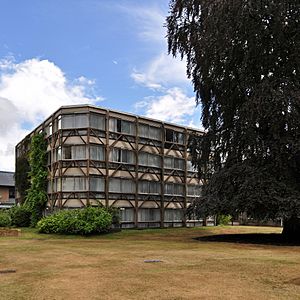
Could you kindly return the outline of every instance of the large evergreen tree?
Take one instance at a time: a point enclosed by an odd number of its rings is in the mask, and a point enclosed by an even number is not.
[[[194,165],[198,166],[199,174],[207,183],[203,189],[203,197],[193,205],[198,214],[229,213],[233,214],[244,212],[253,217],[268,218],[285,218],[283,234],[291,238],[300,238],[300,111],[299,68],[300,32],[299,28],[300,9],[298,0],[234,0],[172,0],[170,6],[170,14],[167,18],[169,52],[187,59],[187,74],[192,80],[196,94],[196,102],[202,106],[202,121],[206,132],[203,137],[193,137],[190,142]]]

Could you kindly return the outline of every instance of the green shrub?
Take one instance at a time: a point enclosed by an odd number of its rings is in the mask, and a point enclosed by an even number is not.
[[[0,211],[0,227],[7,227],[11,226],[11,219],[9,213],[6,211]]]
[[[227,225],[231,222],[232,218],[232,216],[230,215],[218,215],[217,218],[217,224],[220,225]]]
[[[16,226],[17,227],[29,227],[30,225],[31,219],[31,213],[29,208],[25,206],[13,206],[9,211],[12,225]]]
[[[112,216],[107,209],[103,208],[95,207],[88,207],[83,209],[63,210],[42,219],[37,223],[37,227],[40,233],[46,233],[73,234],[86,235],[107,232],[110,228],[112,224]]]
[[[111,207],[107,209],[110,214],[111,214],[112,218],[112,224],[116,226],[118,226],[120,223],[121,218],[120,213],[120,212],[119,208],[113,207]]]

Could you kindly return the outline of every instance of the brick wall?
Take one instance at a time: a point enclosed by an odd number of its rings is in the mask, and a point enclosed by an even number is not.
[[[9,198],[9,188],[7,187],[0,187],[0,201],[1,203],[8,202]]]

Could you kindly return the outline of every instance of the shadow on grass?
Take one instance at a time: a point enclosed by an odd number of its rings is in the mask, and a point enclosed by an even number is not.
[[[288,240],[280,234],[272,233],[273,234],[255,233],[250,233],[248,234],[230,234],[214,235],[206,236],[195,238],[196,240],[204,242],[223,242],[230,243],[253,244],[266,245],[287,246],[300,246],[300,240],[296,241],[292,241]]]

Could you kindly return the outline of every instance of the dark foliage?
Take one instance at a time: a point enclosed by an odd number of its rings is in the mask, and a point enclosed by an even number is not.
[[[108,210],[107,211],[111,214],[112,218],[112,224],[117,227],[120,225],[121,216],[120,218],[120,212],[119,208],[114,207],[110,207],[106,209]]]
[[[194,164],[199,168],[199,174],[206,184],[203,193],[203,198],[194,205],[196,212],[202,215],[214,213],[235,214],[239,212],[245,212],[252,217],[269,218],[283,217],[287,220],[296,220],[300,215],[300,130],[299,49],[300,45],[299,28],[300,12],[299,1],[293,0],[289,1],[277,0],[264,1],[226,0],[221,1],[201,0],[172,0],[170,8],[170,15],[167,19],[169,51],[175,56],[178,54],[187,59],[187,74],[192,80],[196,94],[196,102],[202,106],[202,122],[206,132],[203,137],[191,137],[190,144]],[[294,231],[294,235],[300,234],[300,230]]]
[[[0,211],[0,227],[7,227],[11,226],[11,218],[9,213],[7,212],[9,211],[2,210],[4,211]]]
[[[23,205],[24,206],[15,206],[10,209],[9,212],[11,219],[11,223],[13,226],[20,227],[28,227],[30,226],[31,218],[31,211],[27,207]]]
[[[86,235],[107,232],[110,228],[112,224],[112,217],[108,210],[104,208],[96,207],[88,207],[83,209],[63,210],[42,219],[37,223],[37,227],[40,233],[46,233],[69,234],[75,234]]]
[[[35,226],[37,222],[41,219],[47,202],[47,153],[46,155],[47,144],[43,133],[39,133],[34,135],[31,140],[29,156],[30,172],[29,171],[30,181],[30,187],[28,191],[26,196],[25,205],[31,212],[31,225]]]

